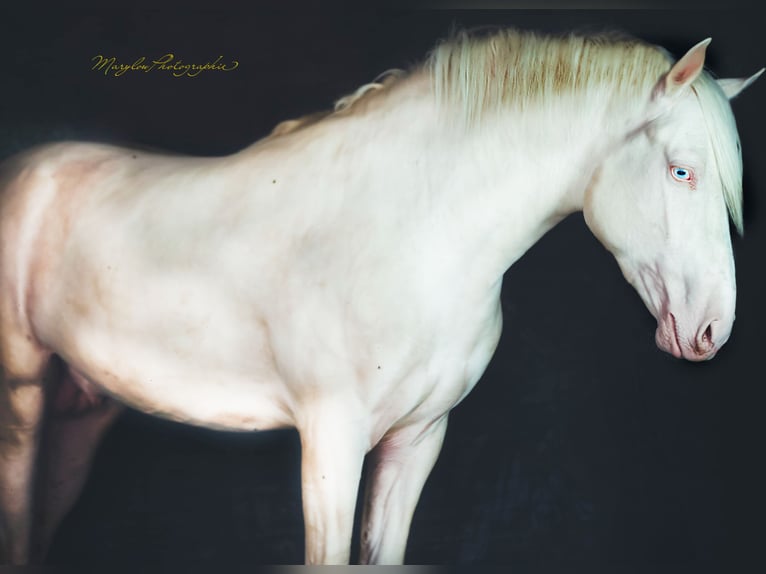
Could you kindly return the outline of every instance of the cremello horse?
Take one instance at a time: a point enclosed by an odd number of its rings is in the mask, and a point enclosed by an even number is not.
[[[679,358],[709,360],[729,337],[735,310],[735,280],[727,211],[741,230],[741,154],[729,100],[754,80],[714,80],[703,68],[707,39],[674,64],[663,50],[632,39],[576,36],[553,38],[506,30],[484,37],[461,35],[436,47],[424,67],[353,94],[333,113],[283,125],[269,137],[231,156],[219,158],[171,157],[99,144],[61,143],[31,150],[5,162],[0,175],[0,557],[15,564],[40,558],[58,523],[78,496],[98,441],[123,404],[180,422],[236,431],[296,427],[300,434],[307,563],[347,563],[360,473],[365,455],[371,456],[362,523],[362,562],[403,562],[410,521],[421,490],[440,450],[450,410],[472,389],[490,360],[501,332],[500,288],[504,272],[549,229],[568,214],[582,209],[590,229],[612,254],[657,321],[656,344]]]

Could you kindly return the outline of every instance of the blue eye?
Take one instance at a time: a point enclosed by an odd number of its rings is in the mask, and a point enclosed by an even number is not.
[[[686,168],[675,166],[671,166],[671,173],[674,179],[684,182],[688,182],[692,180],[692,171]]]

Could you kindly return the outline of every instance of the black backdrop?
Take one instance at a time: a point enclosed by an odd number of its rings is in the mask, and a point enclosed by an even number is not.
[[[407,556],[408,562],[441,564],[514,562],[529,565],[582,564],[593,570],[622,571],[628,565],[684,564],[718,570],[761,542],[762,476],[758,467],[763,433],[761,356],[766,233],[764,144],[763,79],[734,102],[745,158],[746,237],[734,240],[738,274],[738,318],[730,342],[713,362],[697,366],[665,356],[653,346],[654,322],[620,274],[612,258],[589,233],[578,213],[556,227],[508,272],[502,294],[506,329],[496,356],[476,389],[453,413],[445,446],[415,514]],[[265,135],[278,121],[323,108],[386,69],[414,64],[453,26],[508,25],[551,31],[621,29],[662,45],[678,56],[699,40],[712,35],[708,66],[722,76],[751,74],[766,63],[760,19],[754,12],[727,10],[492,11],[409,8],[318,10],[253,5],[250,9],[114,9],[110,12],[20,13],[5,14],[1,25],[0,156],[40,142],[68,138],[129,142],[195,154],[228,154]],[[290,431],[245,435],[219,433],[173,424],[130,412],[118,423],[103,445],[85,494],[60,531],[50,552],[52,563],[102,566],[154,562],[168,565],[282,563],[303,561],[298,435]],[[91,57],[101,54],[129,62],[143,55],[150,59],[169,52],[193,63],[221,56],[241,62],[237,71],[177,79],[161,73],[130,73],[117,78],[91,71]]]

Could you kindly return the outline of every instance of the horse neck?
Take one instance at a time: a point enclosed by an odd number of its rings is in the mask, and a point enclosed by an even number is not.
[[[524,111],[504,111],[469,128],[462,127],[460,123],[438,120],[428,150],[432,162],[441,168],[430,172],[430,187],[438,192],[443,210],[450,217],[444,224],[459,241],[452,253],[462,257],[475,276],[488,283],[499,280],[505,271],[548,231],[569,214],[582,210],[586,190],[604,158],[629,132],[636,105],[627,103],[617,107],[594,104],[586,105],[586,98],[578,102],[563,101],[546,109],[529,108]]]
[[[568,214],[582,209],[584,193],[606,150],[625,135],[613,127],[625,124],[608,117],[602,106],[593,105],[575,110],[564,104],[544,110],[506,111],[466,129],[459,121],[451,121],[451,109],[437,109],[426,73],[420,73],[359,103],[359,107],[323,121],[292,136],[284,146],[279,138],[273,142],[287,171],[304,174],[328,222],[339,220],[327,214],[343,209],[343,221],[389,222],[380,226],[382,237],[394,226],[430,246],[422,249],[425,257],[442,259],[454,274],[455,269],[483,285],[497,285],[504,272],[545,233]],[[318,194],[313,182],[320,180],[328,184]],[[365,226],[365,240],[371,240],[376,230]],[[309,197],[297,196],[296,204],[304,206]]]

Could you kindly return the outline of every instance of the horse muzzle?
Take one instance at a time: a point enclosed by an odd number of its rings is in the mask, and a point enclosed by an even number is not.
[[[729,338],[733,321],[725,321],[718,318],[707,318],[697,323],[696,327],[689,328],[689,325],[681,321],[671,312],[667,312],[659,319],[655,337],[657,346],[675,357],[697,362],[712,359]]]

